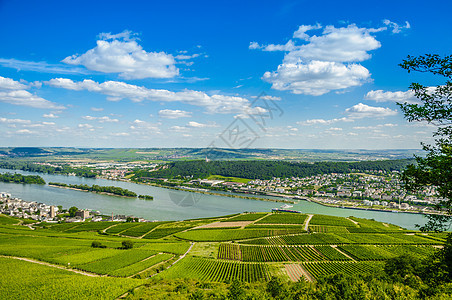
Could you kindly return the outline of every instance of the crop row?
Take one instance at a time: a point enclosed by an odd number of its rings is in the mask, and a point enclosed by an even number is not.
[[[253,221],[258,219],[266,215],[268,213],[250,213],[246,214],[242,214],[223,221],[221,222],[230,222],[247,221]]]
[[[107,233],[112,234],[117,234],[127,230],[133,227],[139,226],[143,224],[142,223],[130,222],[126,223],[120,223],[106,230]]]
[[[346,262],[318,262],[314,263],[304,263],[303,266],[315,279],[319,279],[320,277],[332,274],[339,273],[351,274],[367,273],[371,272],[377,268],[381,267],[381,265],[374,262],[362,262],[358,263]]]
[[[353,257],[358,260],[383,260],[391,258],[402,255],[407,255],[415,256],[421,258],[425,257],[431,254],[435,251],[433,247],[429,246],[400,245],[392,246],[384,246],[362,245],[344,245],[339,248],[344,251]]]
[[[103,230],[117,223],[115,222],[85,222],[87,223],[83,223],[78,226],[71,228],[65,231],[66,232],[68,233],[86,231],[94,231]]]
[[[249,282],[264,281],[268,279],[268,270],[266,264],[256,263],[249,263],[235,262],[189,257],[184,259],[163,273],[162,276],[166,278],[178,278],[182,277],[189,278],[193,278],[205,281],[217,281],[215,282],[229,281],[236,279],[243,281]]]
[[[307,215],[303,214],[289,213],[274,213],[256,222],[256,224],[303,224],[307,216]]]
[[[218,259],[239,260],[246,262],[269,262],[292,261],[323,261],[328,260],[345,261],[350,259],[335,249],[329,246],[314,246],[316,247],[308,246],[250,246],[231,244],[220,244],[218,255]]]
[[[322,233],[349,233],[349,231],[346,227],[340,226],[335,226],[317,225],[309,225],[309,231],[313,232]]]
[[[152,231],[143,237],[146,239],[158,239],[175,233],[183,231],[192,227],[176,227],[172,228],[157,228]]]
[[[133,250],[122,250],[122,253],[118,254],[114,256],[77,266],[80,269],[88,271],[99,274],[110,274],[116,270],[120,269],[138,262],[144,260],[144,259],[156,254],[157,253],[153,251]]]
[[[182,239],[190,240],[195,241],[230,241],[248,239],[260,237],[276,236],[281,235],[285,235],[299,233],[299,229],[230,229],[226,230],[210,229],[196,229],[176,234],[176,236]]]
[[[7,258],[0,258],[0,299],[115,299],[126,291],[144,283],[144,281],[140,280],[125,278],[93,277],[78,275],[66,270],[62,270],[48,266]]]
[[[161,253],[163,254],[157,254],[142,261],[132,264],[109,273],[112,276],[124,277],[131,276],[149,268],[157,264],[167,260],[173,257],[173,255],[171,254]]]
[[[314,215],[308,224],[313,225],[322,225],[339,226],[352,227],[356,227],[356,225],[351,221],[345,218],[341,217],[322,215]]]
[[[144,223],[141,225],[133,227],[125,231],[121,232],[121,236],[122,235],[137,237],[141,236],[145,234],[156,227],[162,224],[161,222],[146,222],[148,223]]]
[[[349,233],[314,233],[310,234],[304,234],[288,235],[277,237],[271,237],[264,239],[259,238],[242,241],[243,244],[268,245],[268,244],[273,245],[301,245],[306,244],[310,245],[327,244],[382,244],[380,245],[389,244],[401,244],[412,244],[416,245],[423,244],[427,245],[432,244],[441,244],[439,240],[430,239],[426,237],[412,234],[392,233],[355,233],[357,234]]]

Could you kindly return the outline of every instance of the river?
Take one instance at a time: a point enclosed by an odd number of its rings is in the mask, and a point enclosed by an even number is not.
[[[60,182],[68,184],[81,184],[107,186],[116,186],[130,190],[137,194],[150,195],[154,197],[154,201],[104,195],[68,189],[64,189],[45,185],[6,183],[0,181],[0,192],[7,192],[26,201],[33,201],[40,202],[50,205],[61,205],[66,209],[73,206],[83,209],[99,210],[103,214],[110,215],[111,213],[118,214],[132,215],[150,220],[179,220],[219,216],[248,211],[271,211],[272,208],[279,207],[282,203],[271,202],[204,194],[186,191],[182,191],[126,182],[102,179],[83,178],[74,176],[54,175],[14,170],[0,169],[0,173],[9,172],[14,172],[26,175],[39,175],[47,182]],[[423,224],[427,221],[421,214],[397,213],[344,209],[325,206],[311,202],[301,200],[291,208],[306,213],[324,214],[344,217],[353,216],[363,218],[370,218],[383,222],[395,224],[408,229],[415,229],[415,224]]]

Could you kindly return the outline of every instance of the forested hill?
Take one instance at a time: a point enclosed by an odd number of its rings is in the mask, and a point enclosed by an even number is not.
[[[134,172],[137,179],[141,177],[164,178],[173,178],[177,176],[188,176],[192,175],[196,178],[205,178],[211,175],[220,175],[228,177],[238,177],[252,179],[270,179],[274,177],[303,177],[321,174],[336,173],[346,173],[354,171],[368,171],[372,170],[397,171],[401,171],[409,164],[415,163],[413,159],[403,159],[399,160],[366,161],[360,162],[334,162],[298,163],[283,161],[264,161],[260,160],[246,161],[213,161],[207,162],[203,160],[189,161],[179,161],[166,164],[156,171],[151,172],[140,170]]]

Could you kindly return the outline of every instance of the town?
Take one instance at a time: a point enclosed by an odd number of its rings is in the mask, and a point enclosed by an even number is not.
[[[90,221],[93,222],[105,221],[128,222],[147,222],[145,219],[132,216],[118,215],[104,216],[98,211],[86,209],[79,209],[75,207],[72,207],[66,210],[61,206],[48,205],[41,203],[25,201],[19,198],[13,197],[10,193],[0,192],[0,214],[2,214],[18,218],[29,219],[42,222],[51,223],[65,222],[70,223]]]

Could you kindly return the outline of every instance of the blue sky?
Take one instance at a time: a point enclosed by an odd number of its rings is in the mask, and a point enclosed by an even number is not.
[[[0,146],[147,147],[251,147],[335,149],[371,149],[420,148],[419,141],[428,141],[434,128],[427,124],[407,123],[395,102],[417,102],[407,87],[415,80],[431,86],[442,84],[442,79],[423,74],[408,74],[397,65],[408,55],[419,55],[427,53],[450,54],[452,24],[448,19],[452,4],[444,1],[191,1],[0,1]]]

